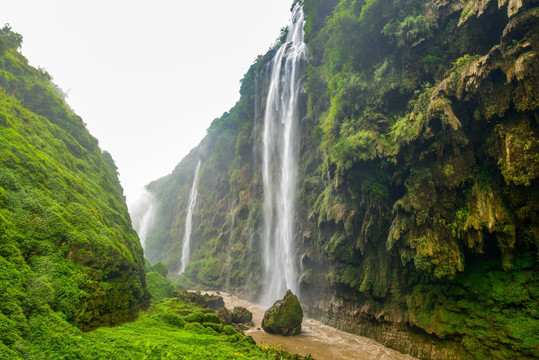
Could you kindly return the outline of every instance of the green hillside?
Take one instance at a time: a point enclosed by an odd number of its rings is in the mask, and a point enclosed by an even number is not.
[[[138,238],[132,227],[114,162],[109,154],[101,151],[95,138],[90,135],[83,122],[65,103],[63,93],[53,83],[50,75],[45,70],[32,68],[18,51],[23,38],[5,26],[0,33],[0,357],[24,355],[35,341],[43,341],[50,332],[70,332],[73,324],[86,331],[103,325],[108,326],[134,319],[138,311],[149,306],[149,295],[146,290],[143,254]]]

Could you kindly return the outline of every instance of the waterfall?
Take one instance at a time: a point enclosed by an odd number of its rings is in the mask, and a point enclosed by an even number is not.
[[[229,211],[230,221],[229,219],[228,240],[228,244],[227,257],[225,265],[226,269],[225,287],[225,291],[230,291],[230,278],[232,259],[232,250],[235,244],[235,212],[232,204],[235,204],[235,201],[233,201],[230,207]]]
[[[185,228],[183,240],[182,245],[182,252],[181,265],[180,269],[179,274],[183,273],[188,262],[189,262],[190,252],[190,240],[192,228],[192,218],[196,202],[197,195],[198,177],[201,161],[199,160],[197,164],[189,197],[188,208],[185,223]]]
[[[294,236],[298,141],[297,133],[299,120],[298,101],[300,86],[299,71],[306,58],[306,45],[303,41],[304,16],[300,5],[296,5],[293,10],[286,41],[277,51],[273,59],[271,75],[264,117],[263,148],[263,161],[262,172],[264,191],[264,220],[263,243],[264,277],[265,293],[262,300],[264,304],[269,305],[284,295],[287,289],[291,289],[296,294],[298,289],[293,241]]]
[[[129,206],[129,209],[133,224],[133,226],[139,237],[141,244],[144,248],[148,236],[154,224],[156,205],[157,202],[154,196],[147,190],[143,189],[142,193],[133,204]]]

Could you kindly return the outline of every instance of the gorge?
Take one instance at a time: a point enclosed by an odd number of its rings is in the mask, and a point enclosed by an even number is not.
[[[140,202],[128,206],[112,154],[102,150],[46,70],[33,67],[21,53],[22,37],[7,25],[0,29],[0,355],[1,359],[210,358],[311,360],[307,347],[323,338],[336,342],[335,351],[323,342],[319,355],[349,358],[348,349],[369,358],[470,359],[539,359],[539,0],[293,0],[290,23],[266,53],[257,57],[243,77],[238,103],[211,123],[203,140],[167,175],[148,184]],[[256,328],[264,310],[289,289],[297,295],[305,316],[305,332],[282,341],[301,350],[301,357],[274,346],[257,346],[251,335],[266,342],[271,336]],[[236,328],[217,315],[223,299],[196,290],[226,291],[225,300],[254,308],[257,325]],[[140,42],[140,51],[151,51],[151,45]]]
[[[212,123],[201,143],[167,176],[149,184],[147,188],[159,200],[159,214],[144,251],[151,263],[162,262],[173,271],[179,269],[180,241],[185,231],[179,219],[185,218],[190,176],[201,158],[198,206],[193,214],[192,235],[198,239],[181,279],[183,286],[227,290],[245,298],[270,303],[286,287],[296,289],[307,314],[332,326],[377,340],[393,348],[424,359],[499,358],[533,358],[537,356],[538,233],[537,202],[538,152],[537,10],[535,1],[398,1],[307,0],[296,2],[304,11],[305,61],[285,86],[298,86],[276,100],[290,100],[295,92],[297,124],[290,154],[297,157],[297,169],[285,165],[287,120],[270,122],[284,107],[274,105],[275,76],[285,79],[288,57],[277,61],[297,30],[293,25],[283,32],[279,43],[255,61],[243,79],[239,103]],[[275,64],[283,67],[278,74],[274,73]]]

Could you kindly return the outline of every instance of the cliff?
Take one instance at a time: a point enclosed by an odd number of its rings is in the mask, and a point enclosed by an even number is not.
[[[146,289],[143,253],[137,236],[132,227],[114,162],[109,154],[99,149],[97,140],[90,135],[82,121],[65,103],[63,94],[45,70],[32,68],[19,52],[23,37],[6,26],[0,30],[0,357],[12,359],[21,356],[31,356],[32,344],[43,343],[53,344],[75,325],[84,330],[89,330],[99,326],[108,326],[134,319],[138,310],[149,305],[149,296]]]
[[[487,359],[534,358],[539,356],[538,272],[539,80],[539,29],[537,1],[478,1],[304,0],[305,38],[309,52],[300,109],[300,124],[295,249],[301,302],[307,314],[343,329],[374,338],[389,346],[425,359]],[[151,262],[163,261],[172,271],[178,270],[188,197],[197,161],[202,160],[197,202],[193,219],[193,253],[182,280],[192,286],[226,289],[257,299],[264,288],[262,262],[263,195],[261,170],[263,120],[270,68],[276,47],[254,62],[242,81],[241,99],[229,112],[213,122],[205,139],[166,177],[147,186],[160,202],[159,216],[147,241],[147,255]]]

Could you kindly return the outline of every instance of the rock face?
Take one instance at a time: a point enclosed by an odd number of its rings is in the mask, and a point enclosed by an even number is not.
[[[278,334],[289,336],[297,335],[301,333],[301,324],[303,317],[303,311],[297,297],[288,289],[282,300],[278,301],[270,308],[265,313],[262,323],[262,327],[267,333]]]

